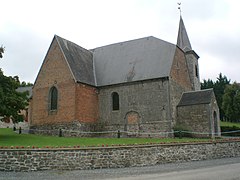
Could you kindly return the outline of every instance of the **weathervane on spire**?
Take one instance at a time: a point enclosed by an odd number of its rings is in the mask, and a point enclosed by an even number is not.
[[[180,14],[181,17],[181,2],[178,2],[180,3],[176,3],[178,4],[178,7]]]

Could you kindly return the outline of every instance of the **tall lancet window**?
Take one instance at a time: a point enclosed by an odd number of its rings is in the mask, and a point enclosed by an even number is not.
[[[112,95],[112,110],[114,111],[119,110],[119,94],[117,92],[113,92]]]
[[[57,110],[58,104],[58,91],[56,87],[54,85],[50,90],[49,98],[50,104],[49,108],[51,109],[49,110]]]
[[[199,76],[198,71],[198,67],[199,66],[195,65],[195,74],[198,79]]]

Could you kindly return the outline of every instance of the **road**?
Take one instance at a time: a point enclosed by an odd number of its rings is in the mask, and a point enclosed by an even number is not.
[[[0,179],[3,180],[50,180],[54,179],[61,180],[76,180],[74,179],[91,180],[103,179],[112,180],[146,180],[144,179],[153,180],[210,180],[240,180],[240,157],[238,158],[229,158],[213,160],[200,161],[183,163],[167,164],[158,165],[154,166],[142,167],[124,168],[114,169],[83,170],[77,171],[53,171],[31,172],[0,172]]]

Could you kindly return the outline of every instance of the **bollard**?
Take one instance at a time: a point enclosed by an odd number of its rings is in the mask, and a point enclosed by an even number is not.
[[[179,134],[179,139],[182,139],[182,131],[180,129]]]
[[[59,129],[59,137],[62,137],[62,129]]]
[[[21,127],[19,127],[19,134],[23,133],[22,132]]]
[[[120,131],[118,130],[117,134],[117,138],[120,138]]]

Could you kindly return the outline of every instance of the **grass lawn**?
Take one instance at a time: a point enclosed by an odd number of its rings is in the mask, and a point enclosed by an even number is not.
[[[0,147],[22,146],[26,147],[30,146],[39,147],[39,148],[48,146],[50,147],[54,147],[59,146],[57,147],[78,146],[94,146],[111,145],[117,145],[122,144],[120,145],[126,144],[124,145],[136,144],[159,143],[183,142],[204,141],[209,141],[209,139],[205,139],[183,138],[182,139],[176,138],[118,138],[90,138],[68,137],[61,137],[45,136],[26,134],[19,134],[15,132],[11,129],[0,129]]]
[[[235,126],[239,128],[240,128],[240,123],[224,122],[222,120],[220,123],[220,126],[224,126],[231,127]]]

